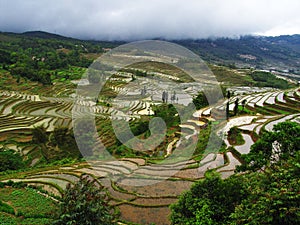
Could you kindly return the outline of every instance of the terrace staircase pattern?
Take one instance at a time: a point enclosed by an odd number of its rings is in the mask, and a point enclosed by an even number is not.
[[[240,101],[246,100],[245,108],[254,114],[247,118],[240,117],[229,119],[230,126],[219,131],[224,134],[224,140],[228,147],[230,146],[225,134],[233,126],[237,126],[241,131],[246,144],[239,146],[232,146],[236,151],[228,151],[224,153],[215,152],[206,154],[199,160],[196,156],[189,159],[181,158],[161,164],[147,158],[140,157],[132,158],[122,158],[112,161],[93,160],[88,163],[79,163],[67,166],[54,166],[50,169],[34,169],[29,172],[23,172],[20,178],[16,177],[10,180],[24,182],[43,187],[56,195],[61,195],[67,184],[76,182],[82,174],[87,174],[95,178],[108,189],[112,199],[110,203],[119,207],[121,212],[121,219],[132,222],[145,224],[154,223],[159,225],[168,224],[169,205],[175,202],[180,194],[191,187],[193,182],[204,178],[205,171],[215,169],[225,178],[233,174],[236,166],[241,164],[238,154],[246,154],[250,151],[250,147],[254,142],[254,134],[260,135],[264,132],[272,130],[275,124],[288,120],[300,123],[300,93],[298,89],[283,91],[276,90],[260,93],[256,93],[239,97]],[[79,113],[82,108],[86,109],[89,113],[109,119],[123,119],[129,121],[139,117],[139,112],[149,107],[148,102],[136,101],[128,102],[128,110],[132,112],[131,116],[117,109],[95,104],[91,101],[74,101],[71,97],[60,98],[39,96],[6,91],[0,93],[0,145],[18,151],[24,156],[29,155],[34,156],[39,147],[30,145],[32,128],[39,125],[44,124],[49,132],[55,127],[60,126],[72,127],[72,109]],[[194,118],[186,123],[181,125],[184,138],[188,140],[198,135],[206,124],[202,121],[213,120],[212,116],[215,109],[225,110],[227,99],[222,105],[214,106],[194,112]],[[166,159],[173,156],[173,149],[180,145],[180,140],[174,139],[168,145]],[[231,111],[233,110],[236,97],[232,97],[229,101]],[[33,162],[39,158],[32,158]]]

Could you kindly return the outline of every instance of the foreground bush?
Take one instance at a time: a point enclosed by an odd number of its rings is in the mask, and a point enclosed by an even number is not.
[[[107,193],[104,187],[100,186],[91,178],[82,176],[76,184],[72,185],[68,185],[62,199],[61,208],[59,219],[54,224],[61,225],[101,225],[99,224],[111,225],[116,224],[116,220],[117,216],[115,208],[108,204],[109,198]]]

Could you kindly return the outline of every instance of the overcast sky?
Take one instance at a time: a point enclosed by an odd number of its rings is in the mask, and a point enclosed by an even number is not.
[[[300,0],[295,0],[0,0],[0,31],[25,32],[23,31],[41,30],[68,36],[87,39],[116,40],[132,40],[157,38],[178,39],[185,38],[230,37],[249,34],[271,35],[290,34],[300,34]]]

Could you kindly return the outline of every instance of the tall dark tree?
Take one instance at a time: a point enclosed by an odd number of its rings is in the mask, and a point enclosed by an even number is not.
[[[245,100],[247,99],[244,99],[241,104],[242,104],[242,110],[244,111],[245,106],[247,101]]]
[[[226,119],[228,120],[230,116],[230,110],[229,112],[230,105],[229,100],[226,104]]]
[[[238,97],[235,101],[234,110],[234,116],[236,116],[238,112],[239,100],[239,99]]]
[[[227,94],[227,99],[230,99],[231,95],[230,91],[228,89]]]

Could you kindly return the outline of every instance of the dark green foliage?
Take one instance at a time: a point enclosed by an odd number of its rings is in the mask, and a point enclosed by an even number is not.
[[[234,110],[234,115],[235,117],[238,113],[239,100],[238,97],[235,101]]]
[[[47,142],[48,140],[48,136],[46,130],[47,129],[43,126],[37,126],[39,127],[35,127],[32,131],[32,142],[36,144],[43,144]]]
[[[24,163],[21,155],[12,150],[8,150],[0,149],[0,172],[8,170],[15,170],[23,168],[25,164]]]
[[[66,157],[74,158],[78,158],[82,157],[78,149],[74,135],[72,131],[65,127],[59,127],[54,129],[54,130],[49,137],[49,145],[50,145],[57,149],[60,149],[61,156],[59,158],[63,159]]]
[[[172,213],[171,218],[172,224],[236,224],[249,224],[258,225],[262,224],[271,225],[292,225],[300,223],[300,182],[299,184],[300,174],[299,129],[300,125],[292,122],[286,122],[276,125],[273,132],[266,133],[251,150],[251,167],[246,167],[252,169],[260,169],[263,165],[265,170],[233,175],[229,178],[222,180],[213,173],[206,176],[205,180],[197,182],[192,186],[191,190],[181,195],[178,202],[171,206]],[[272,142],[275,140],[281,144],[281,150],[277,157],[277,161],[270,162],[270,158],[272,154]]]
[[[269,225],[290,225],[299,224],[300,220],[300,216],[299,212],[300,208],[300,185],[299,181],[300,177],[300,155],[298,151],[294,157],[291,157],[282,163],[267,167],[264,172],[253,172],[241,175],[235,175],[223,181],[215,175],[197,183],[187,192],[181,195],[178,202],[171,206],[172,213],[171,218],[172,224],[233,224],[237,225],[247,224],[258,225],[262,224]]]
[[[9,64],[11,63],[10,56],[10,52],[6,50],[0,49],[0,61],[1,65],[3,62],[4,66],[5,64]]]
[[[210,174],[208,173],[205,180],[195,183],[192,187],[190,191],[186,192],[180,196],[179,201],[175,204],[171,205],[172,214],[171,215],[171,220],[172,224],[180,225],[189,224],[228,224],[229,216],[235,210],[235,205],[239,204],[246,195],[243,185],[237,178],[233,177],[223,181],[218,175],[214,173]],[[204,215],[204,218],[198,216],[201,214]],[[207,214],[203,212],[207,210]]]
[[[268,86],[266,87],[271,87],[283,89],[287,89],[289,86],[288,82],[285,80],[279,78],[275,78],[277,77],[271,73],[267,72],[256,71],[250,74],[254,81],[257,81],[256,85],[261,87]]]
[[[300,223],[300,185],[299,181],[300,177],[300,155],[298,151],[296,157],[292,157],[280,165],[274,165],[270,168],[267,168],[264,173],[258,172],[247,175],[248,178],[247,183],[247,190],[251,193],[242,202],[242,203],[235,208],[235,212],[231,216],[231,224],[248,224],[259,225],[263,224],[268,225],[276,225],[280,224],[285,225],[292,225]]]
[[[0,212],[6,212],[4,213],[14,214],[14,209],[12,207],[5,203],[0,200]]]
[[[255,144],[251,146],[251,150],[249,154],[242,156],[245,161],[245,165],[238,167],[238,170],[255,170],[260,169],[264,166],[267,166],[271,164],[280,163],[285,160],[291,157],[295,156],[296,152],[299,151],[300,141],[300,125],[295,122],[286,121],[288,122],[280,123],[274,126],[274,132],[265,132],[262,136]]]
[[[231,128],[228,132],[228,140],[230,144],[235,145],[240,145],[244,144],[245,141],[244,140],[240,129],[239,129],[235,126]]]
[[[98,184],[91,178],[82,176],[76,184],[72,185],[69,184],[66,189],[62,199],[60,214],[59,218],[55,224],[60,225],[98,225],[102,224],[108,225],[117,224],[116,221],[117,216],[114,208],[108,204],[109,198],[107,194],[106,189]]]
[[[193,102],[197,110],[205,107],[209,105],[208,101],[204,93],[205,92],[200,92],[194,99],[193,97]]]
[[[33,129],[32,132],[33,136],[31,141],[35,144],[38,144],[41,148],[41,152],[43,156],[47,162],[52,162],[56,160],[60,160],[66,158],[70,158],[77,159],[81,157],[81,154],[77,146],[73,131],[65,127],[56,127],[53,132],[47,132],[43,126],[40,126]]]
[[[175,114],[177,114],[178,113],[174,105],[170,104],[160,104],[162,105],[157,105],[153,107],[154,115],[163,119],[167,126],[168,127],[170,127],[179,124],[180,120],[179,116]]]
[[[52,84],[51,75],[55,80],[58,71],[67,70],[75,66],[87,68],[91,64],[93,60],[88,58],[89,53],[103,53],[103,47],[111,47],[116,46],[116,44],[103,42],[81,41],[50,34],[41,32],[37,35],[24,35],[8,34],[0,33],[6,40],[0,42],[0,64],[2,64],[4,69],[9,69],[12,75],[19,76],[48,85]],[[65,76],[64,79],[69,79],[71,76]]]
[[[149,121],[145,120],[146,121],[139,120],[141,121],[134,122],[132,126],[131,125],[131,130],[135,137],[136,136],[137,136],[144,133],[149,130]]]
[[[24,77],[34,81],[38,81],[45,85],[49,85],[52,84],[51,79],[51,75],[48,70],[43,69],[37,70],[37,68],[32,67],[31,69],[26,62],[26,64],[15,64],[15,65],[10,71],[12,75],[17,77],[17,78],[21,76],[22,77]]]

